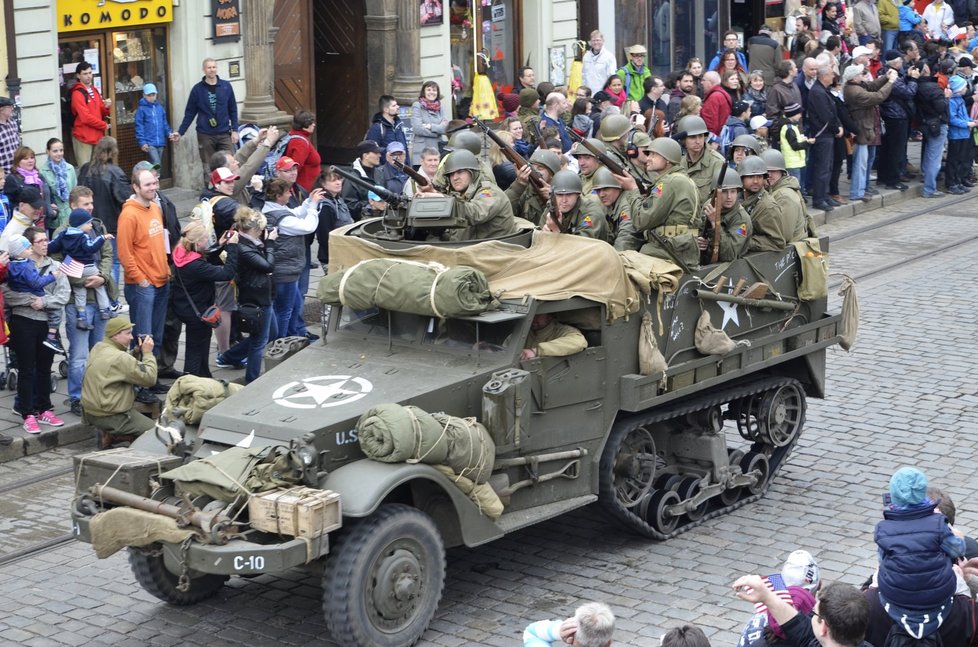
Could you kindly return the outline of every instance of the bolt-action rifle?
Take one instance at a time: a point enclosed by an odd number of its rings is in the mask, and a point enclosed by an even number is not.
[[[605,152],[600,151],[599,149],[571,129],[568,132],[572,139],[584,147],[615,175],[619,176],[630,175],[622,165]],[[651,191],[651,185],[638,176],[632,175],[639,191],[644,196],[648,196]]]
[[[484,122],[477,118],[474,118],[475,123],[482,128],[485,133],[500,149],[503,155],[515,166],[518,171],[530,164],[516,149],[507,143],[494,131]],[[531,169],[529,179],[537,191],[541,190],[545,187],[546,183],[543,177],[538,170],[530,166]]]

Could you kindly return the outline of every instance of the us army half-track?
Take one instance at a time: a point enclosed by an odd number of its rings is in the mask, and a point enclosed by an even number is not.
[[[333,640],[353,647],[414,645],[437,610],[444,582],[446,547],[475,547],[595,502],[631,532],[664,541],[763,496],[801,437],[808,397],[824,397],[826,351],[842,339],[842,317],[828,313],[826,295],[798,298],[801,262],[794,247],[688,273],[664,271],[651,290],[647,278],[636,281],[631,262],[600,241],[524,230],[493,242],[418,244],[398,237],[412,228],[410,210],[406,216],[358,223],[330,237],[331,274],[374,258],[477,268],[485,275],[498,306],[475,314],[441,317],[382,307],[333,306],[325,320],[324,341],[285,355],[259,379],[204,413],[199,424],[181,426],[167,419],[127,451],[96,452],[76,459],[77,499],[71,514],[77,538],[104,546],[95,535],[108,514],[136,509],[174,521],[178,533],[127,542],[135,578],[148,592],[171,604],[193,604],[216,594],[228,578],[304,568],[322,575],[323,613]],[[357,423],[369,408],[391,403],[481,422],[494,448],[494,462],[482,493],[500,503],[497,510],[461,490],[459,480],[422,461],[382,462],[366,456]],[[162,473],[242,450],[271,450],[285,447],[277,473],[296,485],[228,504],[219,494],[188,491],[187,485]],[[571,355],[521,358],[539,314],[580,330],[585,342]],[[705,351],[696,322],[731,342],[723,351]],[[431,219],[451,227],[451,204],[444,203]],[[638,360],[654,343],[664,361],[658,365]],[[279,498],[292,496],[295,506],[280,508]],[[303,527],[303,511],[315,522]]]

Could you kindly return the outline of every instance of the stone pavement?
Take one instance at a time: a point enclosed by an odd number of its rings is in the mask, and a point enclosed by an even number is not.
[[[21,426],[22,420],[11,412],[14,396],[11,390],[0,390],[0,433],[13,439],[12,443],[0,446],[0,463],[57,446],[94,438],[94,432],[83,425],[78,417],[71,414],[67,402],[67,379],[59,379],[57,393],[51,394],[56,414],[65,420],[66,426],[58,429],[42,427],[43,431],[40,435],[25,434]],[[816,209],[811,211],[818,226],[832,225],[831,230],[842,230],[847,226],[855,226],[860,221],[854,217],[883,209],[885,211],[921,194],[921,183],[915,180],[905,192],[882,189],[869,203],[858,202],[838,207],[828,214]],[[177,206],[177,212],[187,218],[196,200],[196,195],[187,189],[176,188],[163,191]],[[322,269],[314,269],[312,276],[305,315],[311,331],[319,332],[317,303],[314,298],[316,281],[322,276]],[[215,378],[230,380],[241,377],[243,372],[218,369],[212,365],[212,372]],[[919,160],[920,144],[911,142],[909,149],[909,158],[913,161]],[[839,184],[844,196],[848,194],[848,183],[844,174]],[[183,342],[181,337],[181,350],[176,366],[179,371],[183,364]],[[211,356],[211,363],[215,360],[216,352],[213,346]],[[54,366],[57,374],[57,361],[63,358],[58,357]]]
[[[487,546],[449,550],[447,582],[439,610],[419,645],[447,647],[517,646],[524,626],[533,620],[567,617],[583,600],[607,601],[618,617],[615,644],[625,647],[652,646],[667,629],[688,621],[703,627],[715,646],[732,645],[752,608],[734,597],[728,585],[744,572],[774,573],[791,550],[803,546],[818,558],[824,579],[859,584],[872,573],[877,559],[871,535],[890,473],[903,464],[918,465],[958,503],[958,526],[978,533],[974,456],[978,453],[978,390],[969,353],[975,338],[973,303],[967,287],[978,284],[977,244],[973,242],[860,282],[862,325],[854,352],[829,351],[826,401],[809,400],[806,428],[794,452],[764,498],[667,542],[650,541],[620,530],[594,505],[512,534]],[[0,568],[0,643],[25,645],[172,646],[327,645],[318,573],[297,572],[230,581],[215,598],[191,607],[167,606],[136,585],[123,553],[97,561],[88,545],[73,543]],[[891,258],[913,255],[974,226],[974,201],[950,213],[936,212],[901,226],[847,239],[833,245],[834,268],[858,274],[876,266],[878,258],[863,254],[886,242]],[[43,523],[58,522],[67,530],[67,490],[55,486],[46,497],[46,510],[35,503],[28,510]],[[41,472],[56,465],[37,462],[30,468]],[[41,462],[57,451],[23,460]],[[742,443],[734,430],[730,442]]]

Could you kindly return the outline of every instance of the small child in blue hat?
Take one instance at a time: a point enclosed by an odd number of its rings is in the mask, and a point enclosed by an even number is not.
[[[8,243],[8,252],[10,260],[8,267],[7,282],[11,291],[43,298],[47,296],[44,288],[55,281],[61,275],[58,269],[42,274],[31,257],[32,253],[32,244],[25,236],[12,236]],[[63,307],[45,308],[48,330],[47,338],[42,342],[44,346],[57,353],[67,355],[60,339],[59,329],[62,319]]]
[[[76,208],[69,214],[68,227],[56,236],[49,244],[48,252],[62,254],[67,262],[69,257],[83,265],[81,279],[98,274],[97,264],[100,251],[106,240],[114,239],[112,234],[93,235],[93,217],[86,209]],[[72,288],[75,305],[79,313],[77,320],[77,328],[85,330],[93,329],[92,323],[82,314],[86,312],[87,289],[83,284]],[[104,284],[94,289],[98,308],[103,319],[109,319],[116,315]]]

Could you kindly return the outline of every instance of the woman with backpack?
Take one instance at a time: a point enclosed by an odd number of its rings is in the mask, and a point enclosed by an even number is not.
[[[78,184],[89,187],[93,191],[94,212],[102,222],[107,233],[116,236],[118,219],[123,205],[133,192],[128,176],[118,165],[119,148],[115,137],[105,136],[98,141],[94,148],[91,161],[83,165],[78,173]],[[122,268],[118,258],[116,239],[112,239],[113,259],[112,277],[116,285],[121,285]]]
[[[316,127],[316,118],[312,112],[301,110],[294,115],[292,128],[286,137],[287,141],[283,155],[289,157],[299,165],[299,169],[296,183],[306,191],[310,191],[321,170],[321,158],[312,135]]]

